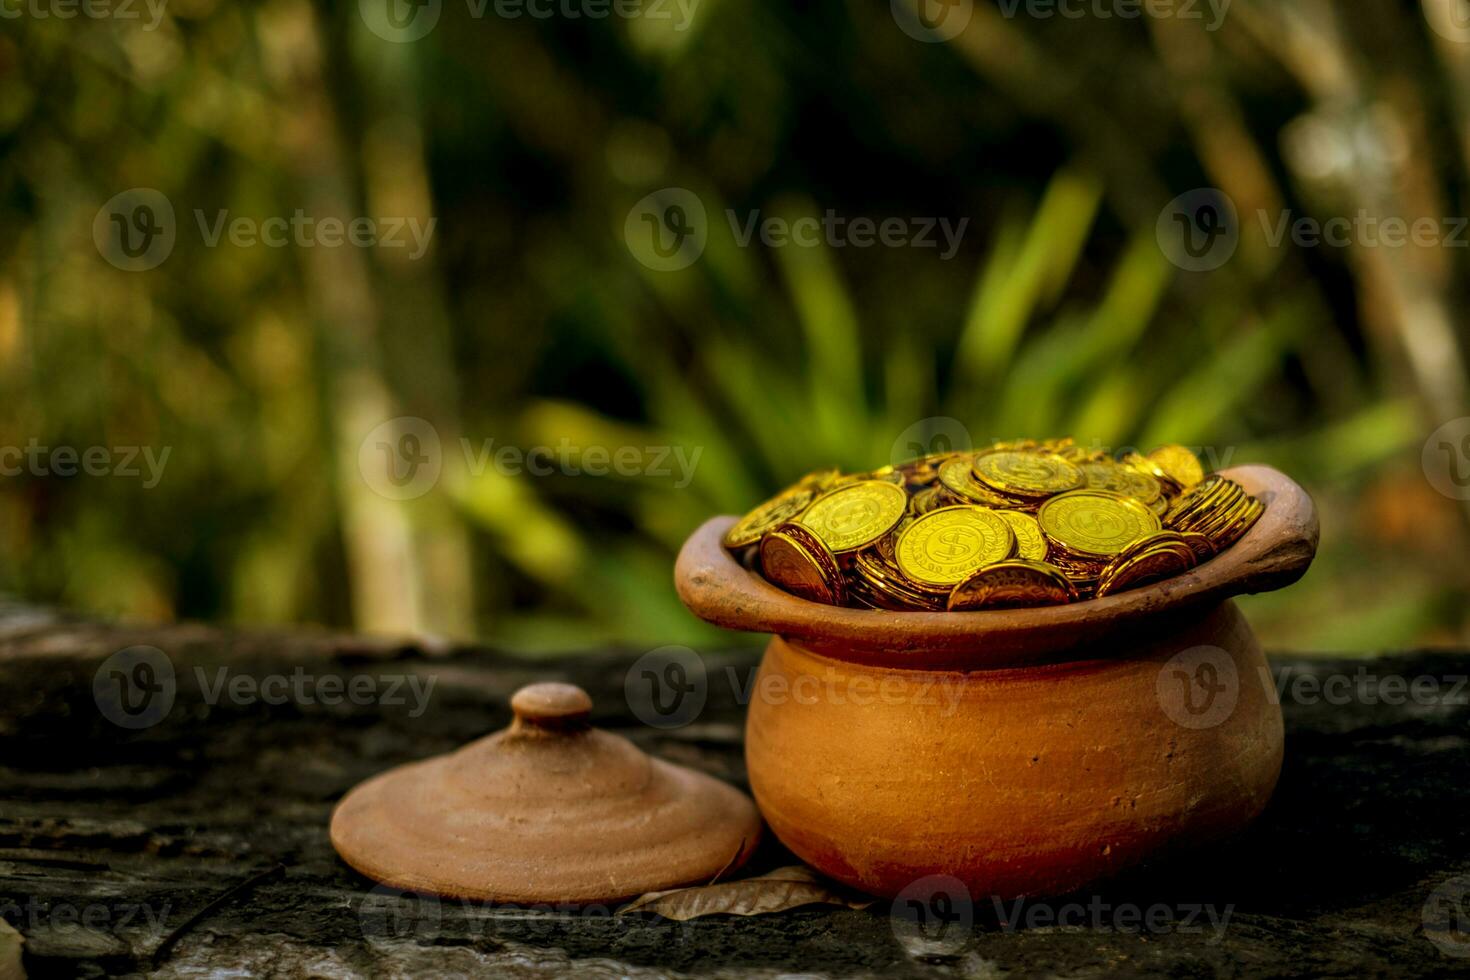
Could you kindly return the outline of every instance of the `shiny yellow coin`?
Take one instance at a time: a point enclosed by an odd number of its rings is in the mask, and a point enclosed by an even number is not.
[[[928,588],[950,589],[984,566],[1010,558],[1015,552],[1016,538],[1008,523],[994,512],[975,506],[958,506],[937,510],[919,518],[907,527],[900,537],[895,550],[895,561],[901,573],[913,582]]]
[[[1131,451],[1122,455],[1118,462],[1127,467],[1152,476],[1161,482],[1176,485],[1174,480],[1151,459],[1135,451]]]
[[[755,543],[768,531],[799,516],[816,497],[815,490],[802,488],[786,491],[766,501],[748,513],[727,531],[723,539],[724,547],[731,549],[739,549]]]
[[[976,457],[972,465],[975,476],[988,487],[1000,493],[1026,497],[1044,497],[1077,489],[1083,485],[1084,477],[1079,467],[1058,454],[1036,451],[1001,451],[984,453]]]
[[[1087,488],[1107,490],[1151,504],[1162,496],[1162,487],[1158,479],[1151,475],[1109,460],[1080,464]]]
[[[945,501],[951,499],[944,487],[935,485],[918,490],[910,497],[908,508],[910,515],[919,516],[946,505]]]
[[[1096,595],[1100,598],[1176,576],[1195,567],[1197,559],[1193,550],[1180,534],[1170,531],[1162,531],[1137,541],[1113,559],[1099,577]]]
[[[1187,490],[1204,480],[1204,469],[1200,461],[1189,448],[1171,444],[1158,447],[1148,454],[1148,458],[1182,488]]]
[[[840,469],[834,468],[812,471],[806,475],[798,482],[797,487],[803,489],[810,489],[819,492],[831,488],[843,475]]]
[[[1159,518],[1141,502],[1112,492],[1100,490],[1079,490],[1052,498],[1041,506],[1037,520],[1048,538],[1062,547],[1083,557],[1110,557],[1122,551],[1138,539],[1161,530]]]
[[[971,469],[973,458],[970,454],[957,454],[941,462],[937,468],[938,481],[949,493],[962,500],[972,501],[976,500],[977,492],[983,491],[975,481]]]
[[[1078,592],[1061,570],[1043,562],[1014,559],[992,564],[978,571],[955,587],[949,597],[946,608],[951,611],[972,611],[988,609],[1027,607],[1065,604],[1076,599]]]
[[[893,466],[889,465],[876,470],[865,472],[842,475],[824,489],[834,489],[865,481],[880,481],[905,486],[905,477]]]
[[[1178,530],[1195,530],[1207,533],[1204,526],[1217,520],[1219,516],[1245,504],[1249,499],[1242,488],[1234,482],[1216,474],[1209,477],[1186,492],[1175,501],[1165,516],[1165,523]]]
[[[1021,511],[1003,510],[996,513],[1009,524],[1017,540],[1017,558],[1033,561],[1045,561],[1048,551],[1048,546],[1037,519],[1029,514]]]
[[[847,599],[844,580],[834,556],[811,532],[801,526],[788,523],[766,534],[761,540],[759,548],[762,572],[768,580],[788,592],[811,601],[831,605],[843,605]]]
[[[809,506],[801,516],[800,523],[810,529],[837,555],[868,546],[890,531],[904,515],[908,505],[908,495],[901,486],[882,480],[868,480],[843,486],[820,497]]]

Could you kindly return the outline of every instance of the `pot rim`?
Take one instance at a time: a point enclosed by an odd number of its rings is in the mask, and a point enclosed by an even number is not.
[[[1255,525],[1229,549],[1186,573],[1136,590],[1062,606],[966,612],[896,612],[829,606],[790,595],[739,564],[720,541],[737,517],[713,517],[688,537],[675,565],[675,585],[682,602],[701,619],[724,628],[775,634],[838,659],[914,668],[992,668],[1108,656],[1109,641],[1184,613],[1240,595],[1275,590],[1295,582],[1305,573],[1315,554],[1320,533],[1316,509],[1308,493],[1286,475],[1268,466],[1247,465],[1221,471],[1261,501],[1265,510]]]

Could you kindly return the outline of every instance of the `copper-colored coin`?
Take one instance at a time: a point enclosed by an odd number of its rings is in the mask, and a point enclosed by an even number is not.
[[[1181,537],[1191,548],[1195,553],[1197,561],[1201,563],[1208,561],[1214,557],[1216,552],[1213,544],[1208,537],[1197,532],[1181,532]]]
[[[895,566],[883,559],[877,548],[856,554],[852,566],[853,575],[850,588],[861,593],[870,606],[895,611],[909,611],[913,610],[936,611],[943,608],[945,593],[922,589],[905,579]]]
[[[1178,532],[1162,531],[1137,542],[1114,558],[1103,570],[1098,580],[1097,595],[1100,598],[1176,576],[1195,567],[1197,559],[1193,550],[1185,539]]]
[[[762,571],[766,578],[788,592],[811,601],[832,605],[842,605],[845,601],[845,583],[836,559],[822,541],[801,525],[787,523],[768,533],[760,541],[760,555]]]
[[[994,564],[980,570],[955,587],[950,594],[946,608],[951,611],[968,611],[1003,608],[1029,607],[1064,604],[1073,601],[1077,595],[1076,589],[1059,568],[1043,562],[1013,559]]]

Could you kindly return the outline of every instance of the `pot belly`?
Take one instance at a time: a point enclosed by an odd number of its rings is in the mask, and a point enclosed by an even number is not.
[[[1283,738],[1282,720],[1260,647],[1233,602],[1191,621],[1142,637],[1123,651],[1075,650],[1074,661],[1045,667],[973,671],[907,671],[848,663],[774,637],[766,651],[748,715],[746,753],[752,791],[772,831],[799,857],[837,879],[878,895],[893,896],[919,877],[935,874],[955,875],[977,896],[1061,895],[1127,868],[1159,852],[1218,839],[1241,828],[1263,810],[1280,772]]]

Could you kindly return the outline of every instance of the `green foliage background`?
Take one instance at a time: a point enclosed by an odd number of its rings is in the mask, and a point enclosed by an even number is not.
[[[1427,483],[1419,458],[1428,433],[1466,408],[1463,249],[1273,246],[1274,216],[1461,215],[1470,155],[1470,47],[1435,33],[1425,14],[1440,4],[1235,0],[1217,31],[1188,18],[1011,17],[979,0],[966,30],[947,44],[920,43],[899,30],[886,4],[701,1],[691,19],[482,17],[451,1],[427,38],[395,45],[370,32],[355,3],[170,1],[156,30],[118,19],[15,17],[0,26],[0,446],[149,446],[171,450],[162,482],[27,474],[0,479],[0,586],[29,597],[112,614],[426,631],[533,649],[716,640],[678,605],[669,581],[673,553],[708,514],[740,511],[809,468],[884,464],[901,431],[928,417],[960,419],[976,439],[1064,434],[1112,448],[1180,440],[1223,462],[1268,461],[1303,481],[1324,510],[1324,549],[1302,585],[1250,603],[1268,645],[1324,650],[1396,647],[1466,639],[1467,515]],[[389,249],[207,246],[194,217],[292,215],[436,218],[431,250],[417,262]],[[960,253],[946,262],[932,249],[739,246],[726,215],[968,218]],[[693,480],[476,472],[459,441],[475,446],[678,447],[701,453]],[[646,269],[627,248],[622,226],[635,201],[666,186],[692,189],[711,215],[705,254],[678,273]],[[400,502],[377,495],[358,469],[358,450],[374,426],[401,415],[430,420],[444,445],[442,478],[428,495]],[[133,186],[163,191],[178,213],[178,242],[164,265],[139,273],[109,266],[91,238],[103,202]],[[1222,189],[1240,213],[1239,251],[1215,272],[1181,272],[1161,251],[1155,223],[1172,197],[1205,185]]]

